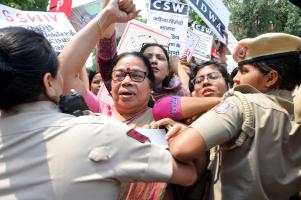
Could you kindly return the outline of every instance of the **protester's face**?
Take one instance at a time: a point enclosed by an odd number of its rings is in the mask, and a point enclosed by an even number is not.
[[[147,76],[148,72],[146,67],[143,61],[138,57],[132,55],[128,55],[120,59],[117,63],[113,70],[111,86],[112,86],[112,95],[115,106],[118,112],[123,113],[134,113],[146,108],[150,98],[151,90],[150,81]],[[125,73],[132,73],[132,79],[129,74],[124,77],[124,71]],[[122,80],[112,80],[117,78],[125,78]],[[139,81],[135,81],[138,77]],[[144,75],[146,77],[143,79]]]
[[[246,64],[241,66],[238,69],[238,71],[235,77],[233,78],[234,86],[241,85],[250,85],[254,87],[258,90],[265,93],[266,89],[264,86],[265,84],[265,76],[256,68],[252,65],[250,64]]]
[[[91,82],[91,92],[95,94],[96,95],[97,95],[100,89],[101,85],[103,82],[102,78],[100,74],[101,73],[96,73],[98,74],[95,74]]]
[[[149,60],[152,66],[152,67],[155,77],[156,84],[160,87],[164,79],[168,76],[169,72],[168,61],[163,51],[160,47],[156,46],[151,46],[147,48],[146,48],[144,52],[143,53]]]
[[[221,97],[228,90],[226,82],[221,74],[218,69],[211,65],[207,65],[209,66],[204,67],[197,72],[194,85],[194,95],[198,97]]]

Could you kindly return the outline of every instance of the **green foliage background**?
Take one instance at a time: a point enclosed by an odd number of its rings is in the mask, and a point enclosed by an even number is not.
[[[287,0],[224,0],[224,2],[228,7],[231,13],[230,22],[231,22],[230,29],[237,38],[240,39],[247,37],[254,37],[260,34],[268,32],[282,32],[289,33],[294,35],[301,36],[301,9],[297,7],[292,4]]]
[[[17,9],[29,11],[45,11],[47,10],[48,0],[1,0],[1,2],[0,3]]]

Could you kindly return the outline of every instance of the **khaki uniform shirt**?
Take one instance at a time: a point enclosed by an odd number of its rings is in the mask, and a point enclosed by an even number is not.
[[[297,193],[301,186],[300,171],[301,173],[301,132],[299,129],[298,136],[292,142],[289,135],[292,130],[289,111],[293,113],[292,104],[282,99],[281,102],[288,109],[285,109],[279,105],[279,99],[272,95],[267,95],[260,93],[254,94],[244,94],[247,99],[251,104],[254,111],[255,129],[253,130],[255,133],[254,137],[247,139],[242,146],[232,150],[225,150],[220,153],[217,160],[214,175],[213,193],[211,195],[211,199],[221,200],[234,200],[253,199],[259,200],[263,199],[284,200]],[[240,134],[244,116],[242,104],[236,96],[231,96],[194,122],[191,126],[200,132],[204,140],[208,150],[215,145],[228,143],[234,139]]]
[[[169,152],[146,141],[142,144],[140,136],[128,136],[129,127],[114,119],[104,116],[86,116],[76,117],[59,112],[57,107],[54,103],[45,101],[21,105],[7,114],[2,112],[0,120],[0,199],[32,200],[37,199],[89,200],[98,199],[108,200],[117,198],[122,181],[166,181],[172,176],[172,158]]]

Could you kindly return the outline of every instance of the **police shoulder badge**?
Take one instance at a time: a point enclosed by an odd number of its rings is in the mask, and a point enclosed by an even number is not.
[[[218,113],[224,113],[230,109],[235,105],[227,101],[223,101],[225,102],[222,102],[219,104],[215,106],[213,110],[217,112]]]
[[[148,137],[140,133],[134,129],[132,129],[128,131],[127,134],[129,136],[138,141],[142,143],[145,143],[148,139]]]

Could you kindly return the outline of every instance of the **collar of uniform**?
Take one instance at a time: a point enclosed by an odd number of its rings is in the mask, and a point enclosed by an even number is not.
[[[276,89],[272,90],[266,93],[269,95],[273,95],[281,98],[286,100],[290,102],[294,102],[293,101],[292,91],[285,90]]]
[[[12,115],[19,113],[30,112],[59,112],[59,110],[58,106],[54,102],[48,101],[35,101],[37,102],[26,103],[18,105],[8,111],[2,111],[2,113],[1,117],[4,117]]]
[[[287,90],[274,89],[266,93],[267,97],[271,99],[272,101],[276,102],[290,114],[290,117],[292,117],[294,112],[294,109],[292,92]],[[229,90],[224,96],[225,97],[229,94],[231,94],[232,90],[235,91],[239,91],[243,93],[260,93],[260,91],[249,85],[239,85]]]
[[[274,97],[277,102],[278,102],[280,106],[287,110],[290,115],[293,115],[294,111],[293,99],[292,92],[292,91],[276,89],[275,89],[268,92],[267,91],[267,95],[272,96]]]

